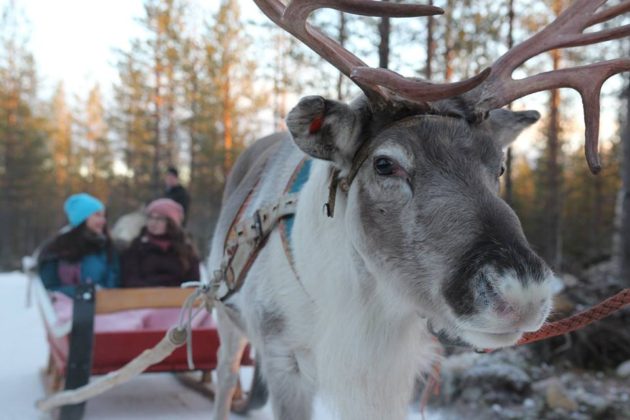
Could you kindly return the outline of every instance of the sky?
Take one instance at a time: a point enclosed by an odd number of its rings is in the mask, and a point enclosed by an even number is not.
[[[116,59],[116,50],[127,50],[131,40],[142,36],[143,30],[137,20],[144,16],[143,0],[0,0],[0,10],[13,1],[26,17],[30,25],[30,48],[36,60],[39,75],[43,83],[43,95],[50,94],[59,81],[63,81],[67,92],[71,94],[87,95],[88,90],[98,81],[106,94],[113,81],[117,80]],[[208,13],[212,13],[218,8],[219,0],[189,0],[194,13],[201,17]],[[254,7],[242,7],[243,18],[250,18],[259,11]],[[243,3],[252,3],[248,0],[242,0]]]
[[[30,23],[30,47],[35,57],[44,93],[52,91],[58,82],[62,79],[68,93],[85,95],[89,88],[97,81],[109,86],[116,77],[115,60],[115,49],[127,49],[129,40],[141,34],[141,27],[133,20],[143,14],[142,0],[14,0],[16,5],[21,8]],[[1,9],[11,0],[0,0]]]

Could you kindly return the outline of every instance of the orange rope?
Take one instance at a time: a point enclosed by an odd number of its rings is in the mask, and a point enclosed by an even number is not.
[[[518,341],[517,345],[526,344],[561,335],[574,331],[609,316],[614,312],[630,304],[630,289],[625,289],[595,306],[587,310],[558,321],[545,324],[537,331],[524,334],[522,338]]]
[[[599,320],[606,318],[614,312],[630,304],[630,289],[624,289],[615,295],[596,305],[589,309],[558,321],[544,324],[538,331],[524,334],[522,338],[515,345],[522,345],[565,334],[579,329]],[[440,387],[439,372],[440,364],[436,363],[433,368],[435,373],[429,378],[429,382],[426,386],[421,398],[420,408],[423,419],[424,417],[424,410],[427,405],[429,398],[431,392],[437,393]],[[486,352],[493,352],[489,348]]]

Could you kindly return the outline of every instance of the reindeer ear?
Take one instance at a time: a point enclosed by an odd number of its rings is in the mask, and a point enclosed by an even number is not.
[[[286,120],[287,126],[297,146],[308,155],[316,158],[335,162],[340,166],[349,165],[358,145],[358,137],[360,132],[361,120],[357,111],[344,103],[331,100],[327,100],[320,96],[308,96],[301,99],[299,103],[288,114]]]
[[[520,111],[516,112],[505,109],[498,109],[490,111],[488,119],[485,122],[488,126],[497,142],[503,147],[508,147],[519,135],[524,129],[530,126],[539,120],[540,114],[536,111]]]

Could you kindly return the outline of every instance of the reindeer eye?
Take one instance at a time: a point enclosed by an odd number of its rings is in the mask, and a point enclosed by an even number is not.
[[[499,173],[499,177],[500,177],[504,174],[506,169],[505,165],[501,165],[500,171]]]
[[[384,157],[377,157],[374,161],[374,167],[376,171],[379,175],[386,176],[390,176],[394,174],[395,168],[395,163],[391,159]]]

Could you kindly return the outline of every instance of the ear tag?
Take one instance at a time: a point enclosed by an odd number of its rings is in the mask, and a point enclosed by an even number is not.
[[[321,128],[323,124],[324,120],[324,116],[319,116],[315,118],[314,118],[309,126],[309,134],[313,134],[318,132]]]

